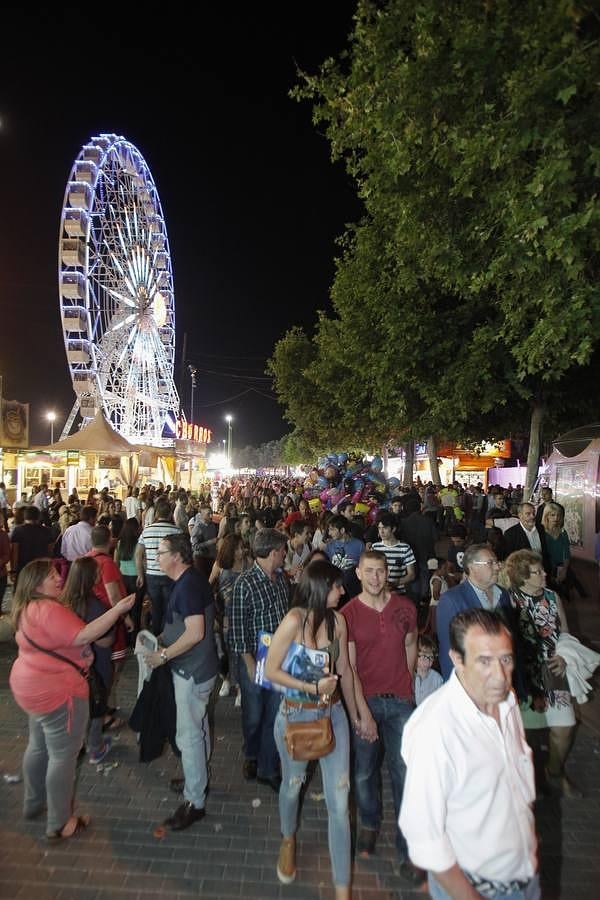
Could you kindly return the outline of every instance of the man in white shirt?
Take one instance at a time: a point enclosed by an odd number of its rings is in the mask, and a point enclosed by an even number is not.
[[[48,510],[49,503],[48,498],[48,486],[45,484],[43,484],[35,495],[33,499],[33,504],[43,513]]]
[[[79,557],[86,555],[92,548],[92,541],[91,536],[92,530],[96,523],[97,513],[96,507],[89,505],[82,508],[80,521],[66,528],[61,541],[61,555],[70,562],[72,562]]]
[[[518,703],[510,687],[514,663],[512,637],[498,613],[478,608],[459,613],[451,622],[451,656],[455,668],[449,680],[414,712],[403,730],[402,753],[407,770],[399,822],[414,865],[428,869],[431,900],[478,900],[483,897],[516,900],[539,900],[541,895],[537,873],[537,845],[532,807],[535,797],[532,753],[525,740]]]
[[[142,503],[139,499],[139,488],[133,488],[130,485],[128,489],[128,494],[124,502],[126,514],[126,518],[137,518],[141,524]]]
[[[188,497],[185,490],[181,489],[178,493],[173,515],[174,517],[174,523],[183,533],[187,533],[190,517],[187,512]]]

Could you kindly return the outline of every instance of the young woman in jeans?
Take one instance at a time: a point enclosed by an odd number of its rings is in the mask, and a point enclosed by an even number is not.
[[[17,703],[29,716],[29,740],[23,761],[25,818],[35,818],[47,808],[47,838],[52,839],[69,838],[87,826],[90,818],[73,814],[76,763],[84,738],[89,716],[88,682],[71,664],[43,651],[51,650],[87,671],[93,659],[90,643],[101,637],[132,607],[135,596],[126,597],[98,618],[88,624],[60,603],[61,579],[52,559],[38,559],[27,564],[21,572],[13,601],[12,614],[19,652],[10,674],[10,687]]]
[[[349,730],[347,716],[341,701],[338,682],[351,718],[357,725],[357,712],[352,671],[348,658],[346,625],[344,619],[334,611],[343,592],[342,572],[327,561],[316,560],[304,569],[295,594],[295,605],[282,621],[272,639],[266,663],[266,677],[273,682],[300,692],[298,698],[283,700],[275,724],[275,738],[281,761],[282,777],[279,800],[282,840],[277,869],[279,880],[286,885],[296,878],[295,839],[300,791],[304,780],[307,763],[290,759],[284,737],[287,722],[310,721],[330,714],[336,743],[334,751],[319,759],[329,820],[328,828],[329,846],[336,900],[347,900],[351,895],[351,844],[348,808],[349,780]],[[330,672],[316,681],[308,682],[285,672],[282,665],[292,642],[327,651],[330,659]]]

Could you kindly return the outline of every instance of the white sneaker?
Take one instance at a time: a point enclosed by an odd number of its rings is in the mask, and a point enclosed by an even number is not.
[[[219,697],[229,697],[231,687],[229,679],[224,678],[221,687],[219,691]]]
[[[238,689],[235,700],[234,705],[234,707],[239,708],[241,708],[242,702],[241,691]]]

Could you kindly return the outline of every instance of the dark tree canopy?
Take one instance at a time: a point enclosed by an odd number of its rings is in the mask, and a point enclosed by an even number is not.
[[[345,163],[365,207],[365,219],[346,233],[332,291],[333,315],[321,315],[311,339],[295,331],[283,339],[302,351],[301,384],[285,381],[279,344],[271,363],[277,390],[289,416],[311,444],[336,443],[341,432],[376,442],[395,436],[489,437],[521,427],[534,411],[536,423],[548,408],[567,427],[595,407],[588,397],[564,404],[565,388],[586,379],[582,366],[596,368],[600,313],[599,277],[600,216],[600,23],[595,4],[562,0],[393,0],[378,3],[360,0],[348,51],[338,60],[328,60],[317,75],[303,74],[296,96],[313,101],[314,119],[330,141],[333,159]]]

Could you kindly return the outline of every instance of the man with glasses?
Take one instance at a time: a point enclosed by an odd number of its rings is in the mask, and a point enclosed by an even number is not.
[[[177,714],[176,741],[180,751],[184,778],[183,786],[178,778],[171,782],[172,789],[177,791],[183,788],[183,804],[163,823],[172,830],[177,831],[185,829],[203,817],[208,784],[208,763],[210,755],[210,736],[207,709],[211,692],[217,676],[218,664],[214,636],[214,600],[207,579],[192,566],[193,557],[189,537],[178,531],[161,537],[155,554],[161,570],[169,579],[173,586],[169,596],[159,651],[144,655],[151,669],[169,663],[173,683]]]
[[[246,780],[256,780],[278,792],[281,781],[279,759],[274,737],[274,723],[281,699],[281,694],[255,684],[256,658],[259,631],[274,633],[288,610],[289,596],[288,580],[282,572],[287,550],[287,535],[273,528],[264,528],[255,535],[254,546],[255,563],[252,568],[238,577],[234,585],[229,634],[231,651],[241,656],[240,673],[240,685],[242,700],[242,723],[244,743],[243,775]]]
[[[455,615],[471,609],[480,608],[492,611],[496,610],[502,615],[512,632],[513,626],[513,609],[508,591],[500,587],[497,583],[499,564],[494,553],[487,544],[475,544],[468,547],[463,557],[463,567],[466,577],[459,585],[447,591],[441,596],[436,615],[440,667],[444,681],[448,681],[454,666],[449,654],[450,646],[450,624]]]

